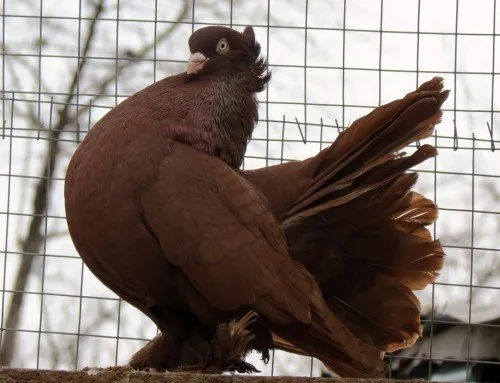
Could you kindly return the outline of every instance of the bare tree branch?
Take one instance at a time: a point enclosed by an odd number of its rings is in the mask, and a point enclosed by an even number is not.
[[[54,127],[50,127],[47,152],[43,162],[45,165],[42,171],[42,176],[36,185],[33,206],[33,214],[28,225],[29,229],[24,239],[20,241],[22,253],[39,253],[44,243],[49,238],[42,231],[44,219],[48,206],[48,197],[51,192],[51,182],[60,152],[60,144],[59,137],[66,127],[75,123],[79,115],[87,110],[89,106],[82,106],[77,114],[71,116],[70,106],[75,103],[77,83],[88,63],[89,52],[97,37],[96,26],[100,15],[104,10],[104,0],[99,0],[95,6],[95,9],[81,55],[81,59],[65,94],[67,95],[57,116]],[[21,262],[15,278],[13,290],[20,293],[14,293],[7,315],[4,328],[9,329],[14,329],[18,327],[25,294],[21,294],[25,289],[35,261],[37,257],[30,256],[21,258]],[[15,354],[17,343],[17,331],[4,331],[1,338],[0,363],[4,365],[10,365]],[[112,84],[119,75],[127,69],[141,60],[129,60],[131,61],[120,62],[116,71],[113,71],[99,83],[97,94],[102,94],[108,86]],[[169,37],[173,31],[179,24],[174,22],[157,36],[156,40],[144,46],[133,55],[139,59],[145,57],[154,49],[155,45]],[[185,0],[184,5],[177,18],[180,22],[189,12],[189,1]],[[28,110],[26,116],[30,122],[40,126],[40,122],[32,110]]]
[[[79,64],[79,70],[75,72],[67,93],[65,104],[61,110],[54,128],[50,130],[47,154],[44,162],[45,166],[42,173],[43,177],[37,182],[34,200],[33,214],[27,235],[21,243],[22,253],[35,253],[40,251],[45,239],[41,232],[42,224],[46,213],[51,184],[50,180],[54,172],[59,146],[58,138],[63,130],[67,125],[69,106],[73,99],[78,78],[87,63],[86,57],[95,38],[95,27],[99,17],[103,10],[104,0],[100,0],[96,6],[93,19],[90,25],[87,38],[85,42],[81,60]],[[36,256],[21,257],[21,262],[16,276],[13,290],[20,293],[14,293],[6,319],[5,326],[8,330],[18,328],[23,301],[25,296],[21,292],[25,290]],[[8,331],[3,333],[0,355],[0,362],[4,365],[10,365],[17,346],[16,340],[17,332],[13,331]]]
[[[137,52],[133,52],[133,57],[140,58],[146,57],[154,48],[157,44],[168,38],[175,29],[179,26],[178,22],[185,18],[189,11],[189,1],[185,0],[182,10],[179,13],[174,22],[169,24],[168,28],[167,28],[157,36],[157,39],[144,46]],[[107,87],[114,83],[116,77],[121,75],[125,70],[141,62],[140,59],[136,59],[134,60],[126,60],[119,62],[116,72],[115,70],[108,76],[101,80],[98,87],[93,91],[97,96],[93,99],[96,101],[104,97],[104,92],[106,91]],[[88,111],[90,105],[83,105],[78,109],[78,113],[74,115],[68,120],[68,124],[74,124],[80,116]]]
[[[68,235],[68,231],[66,230],[57,230],[59,231],[54,231],[47,233],[46,237],[48,241],[50,238],[50,240],[59,238],[64,237]]]

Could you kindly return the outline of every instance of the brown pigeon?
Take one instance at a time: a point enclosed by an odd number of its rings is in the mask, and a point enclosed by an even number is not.
[[[425,226],[436,220],[437,208],[432,202],[410,190],[418,177],[405,171],[436,154],[435,148],[425,144],[409,157],[396,152],[412,142],[430,136],[441,117],[441,106],[449,93],[442,91],[442,79],[436,77],[402,99],[378,108],[357,121],[328,148],[308,160],[244,172],[239,169],[258,116],[255,94],[263,90],[270,77],[251,26],[241,33],[224,27],[206,27],[195,32],[189,39],[190,57],[187,72],[163,79],[123,101],[96,124],[74,154],[67,171],[65,195],[68,226],[76,248],[86,265],[103,283],[151,318],[162,332],[132,358],[131,365],[137,368],[180,369],[219,372],[226,370],[250,371],[254,369],[241,359],[249,349],[256,349],[268,360],[268,349],[275,348],[316,357],[341,376],[369,377],[382,375],[384,353],[412,345],[420,333],[419,303],[411,290],[422,289],[436,278],[444,257],[439,241],[433,241]]]

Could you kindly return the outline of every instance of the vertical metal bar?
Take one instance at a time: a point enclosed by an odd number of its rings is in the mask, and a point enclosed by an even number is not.
[[[156,82],[157,72],[157,39],[158,19],[158,0],[155,0],[154,19],[154,35],[153,56],[153,82]]]
[[[117,0],[116,19],[116,30],[115,53],[115,105],[119,104],[118,103],[118,84],[119,70],[118,66],[119,60],[119,33],[120,11],[120,0]],[[118,365],[119,345],[120,334],[121,316],[121,312],[122,300],[123,299],[119,298],[118,303],[117,328],[116,342],[115,365]]]
[[[323,148],[324,140],[324,131],[323,118],[320,118],[320,152]]]
[[[268,0],[267,5],[267,31],[266,36],[267,40],[266,55],[266,59],[269,63],[269,58],[270,30],[270,24],[271,4],[271,0]],[[266,88],[266,137],[269,138],[269,84]],[[275,350],[273,348],[271,358],[271,376],[274,376],[275,358]],[[266,140],[266,166],[270,165],[269,164],[269,139]],[[285,120],[285,116],[283,116],[283,126],[282,137],[284,138]],[[283,151],[284,139],[282,141],[282,157],[281,162],[283,162]]]
[[[119,16],[120,8],[120,0],[117,0],[116,19],[116,29],[115,34],[116,32],[115,41],[115,85],[114,83],[115,89],[115,107],[118,103],[118,84],[119,78],[118,80],[119,70],[119,22],[120,14]]]
[[[456,0],[455,26],[454,41],[454,72],[453,76],[454,80],[453,90],[454,94],[453,101],[453,115],[454,129],[456,129],[456,120],[457,112],[456,114],[457,104],[457,68],[458,46],[458,30],[459,8],[459,0]]]
[[[265,163],[266,167],[269,166],[269,138],[270,134],[269,123],[269,83],[266,87],[266,101],[265,105],[266,111],[266,156]],[[270,24],[271,4],[271,0],[267,0],[267,15],[266,46],[266,59],[269,65],[269,56],[270,48],[269,50],[270,40]],[[284,146],[285,130],[285,115],[283,115],[283,124],[281,146],[281,157],[280,162],[283,163]],[[274,376],[275,360],[275,350],[273,347],[271,354],[271,376]],[[269,68],[267,70],[269,73]]]
[[[416,56],[416,88],[418,88],[419,84],[419,74],[420,54],[420,33],[421,13],[421,0],[418,0],[417,9],[417,35]]]
[[[42,33],[43,19],[43,0],[40,0],[40,10],[39,15],[40,13],[39,32],[39,39],[38,44],[39,42],[38,63],[38,94],[37,117],[40,122],[41,120],[41,103],[42,81],[42,45],[43,45],[42,41],[43,37]]]
[[[383,37],[383,13],[384,1],[382,0],[380,2],[380,18],[379,39],[379,58],[378,79],[379,83],[378,100],[378,105],[382,104],[381,103],[382,85],[382,59]]]
[[[313,371],[314,359],[311,355],[310,360],[310,377],[313,377]]]
[[[3,49],[1,50],[2,60],[2,119],[2,138],[6,137],[5,136],[6,116],[6,98],[5,98],[6,80],[5,82],[6,72],[5,63],[7,55],[6,50],[6,40],[5,42],[6,24],[6,0],[3,0],[2,5],[3,12],[2,13],[2,45]]]
[[[305,37],[304,48],[304,76],[303,81],[304,81],[303,85],[304,89],[304,130],[305,128],[304,137],[304,143],[308,142],[307,141],[307,131],[308,127],[307,112],[307,56],[308,34],[308,20],[309,4],[308,0],[306,0],[305,9],[305,28],[304,33]]]
[[[419,84],[419,74],[420,52],[420,32],[421,2],[422,1],[418,0],[417,9],[417,36],[416,57],[416,83],[415,87],[418,88]],[[417,139],[416,144],[417,148],[421,147],[420,146],[420,141],[418,140]]]
[[[472,181],[471,190],[471,236],[470,255],[470,259],[469,302],[468,322],[467,329],[467,347],[466,370],[466,382],[469,382],[471,362],[470,361],[471,330],[472,303],[473,293],[472,295],[473,290],[472,285],[473,287],[474,245],[474,220],[475,216],[474,212],[475,206],[475,155],[476,143],[475,136],[473,133],[472,138],[472,174],[471,183]]]
[[[79,126],[79,120],[78,118],[79,114],[80,92],[80,73],[81,51],[81,40],[82,18],[82,0],[79,0],[79,14],[78,18],[77,47],[77,54],[78,54],[76,71],[77,75],[76,80],[76,117],[77,115],[76,122],[76,140],[78,144],[79,142],[80,131]]]
[[[436,284],[432,283],[431,298],[431,305],[430,320],[431,324],[430,331],[430,342],[429,359],[428,380],[431,381],[432,375],[432,359],[433,341],[434,319],[435,295],[435,285]],[[434,201],[438,206],[437,189],[437,155],[434,158],[434,166],[433,193],[433,197]],[[433,227],[433,235],[435,239],[437,232],[437,227],[435,221]],[[438,145],[437,135],[438,134],[434,133],[434,146],[437,147]]]
[[[280,159],[280,163],[283,163],[284,161],[284,152],[285,134],[285,125],[286,127],[285,115],[283,115],[282,127],[281,146]]]
[[[3,342],[4,326],[5,304],[5,293],[6,285],[7,265],[8,243],[9,231],[10,209],[11,174],[12,168],[12,131],[13,127],[11,122],[10,132],[8,172],[7,187],[6,226],[5,230],[6,230],[4,254],[2,290],[2,302],[0,324],[1,324],[0,333],[0,351],[2,348]],[[3,10],[2,15],[2,64],[2,138],[5,138],[6,118],[6,105],[5,90],[6,86],[5,77],[6,70],[5,66],[6,56],[6,40],[5,36],[6,30],[5,23],[6,25],[6,0],[2,0],[2,7]],[[14,95],[13,93],[11,115],[13,117],[14,101]],[[2,364],[1,359],[0,364]]]
[[[40,296],[40,308],[39,325],[36,368],[39,369],[40,365],[40,357],[41,341],[43,317],[44,292],[45,278],[45,271],[48,230],[48,225],[50,202],[50,187],[51,181],[50,177],[51,169],[51,154],[53,141],[52,132],[53,110],[53,97],[51,97],[49,116],[48,146],[47,167],[47,173],[43,176],[47,178],[46,189],[46,204],[44,226],[44,235],[42,259],[41,287]]]
[[[491,76],[492,80],[491,89],[491,105],[490,124],[489,128],[490,132],[490,135],[492,143],[492,151],[494,151],[493,133],[494,125],[494,99],[495,91],[494,93],[495,85],[495,71],[496,37],[496,0],[493,0],[493,20],[492,43],[492,67]]]
[[[307,65],[308,43],[308,26],[309,6],[309,2],[310,1],[306,0],[305,7],[305,18],[304,41],[304,71],[303,76],[304,98],[304,143],[307,143],[308,118],[308,114],[307,111],[308,107],[307,90],[307,69],[308,63]],[[310,377],[314,376],[313,375],[313,364],[314,360],[312,356],[310,358]]]
[[[266,167],[269,166],[269,138],[270,134],[269,119],[269,84],[266,87],[266,102],[265,106],[266,110],[266,156],[265,163]],[[272,1],[268,0],[267,5],[267,30],[266,37],[267,41],[266,52],[266,59],[269,63],[269,55],[270,51],[269,47],[270,43],[270,22],[271,6],[271,2]],[[274,363],[274,350],[272,357]],[[267,70],[269,71],[269,67]]]
[[[79,312],[77,330],[77,336],[75,358],[75,370],[78,370],[79,351],[80,347],[81,331],[83,299],[83,283],[85,264],[84,266],[83,260],[80,259],[81,263],[80,279],[79,300]],[[89,132],[91,128],[92,116],[92,100],[89,101],[88,116],[88,125],[87,132]]]
[[[6,289],[7,262],[8,252],[8,245],[10,222],[10,212],[11,192],[12,170],[13,142],[13,124],[15,109],[14,110],[15,95],[13,91],[12,95],[11,116],[10,124],[9,147],[9,152],[7,182],[7,196],[6,217],[4,259],[3,270],[2,293],[1,321],[0,342],[0,351],[3,346],[4,325],[5,311],[5,305],[6,297],[5,293]],[[4,10],[5,8],[5,0],[4,1]],[[1,365],[3,361],[0,360]]]
[[[192,22],[192,32],[194,32],[195,24],[195,7],[196,9],[195,2],[197,0],[192,0],[192,16],[191,14]]]
[[[346,51],[346,24],[347,4],[347,0],[344,0],[343,13],[343,23],[342,36],[343,34],[342,41],[342,102],[341,100],[342,108],[342,128],[345,129],[345,65],[346,59],[345,61]]]
[[[233,0],[230,0],[230,26],[232,29],[233,25]]]

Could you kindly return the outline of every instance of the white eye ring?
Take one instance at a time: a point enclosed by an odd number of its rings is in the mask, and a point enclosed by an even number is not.
[[[223,38],[218,41],[216,49],[217,52],[222,55],[227,53],[229,50],[230,49],[229,44],[226,38]]]

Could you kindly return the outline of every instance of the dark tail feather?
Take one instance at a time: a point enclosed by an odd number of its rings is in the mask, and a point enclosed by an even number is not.
[[[387,352],[412,345],[420,334],[420,305],[412,290],[422,289],[436,278],[443,263],[443,251],[439,241],[434,241],[425,226],[431,224],[437,218],[437,208],[433,203],[411,189],[417,179],[417,174],[405,172],[418,164],[436,155],[436,149],[429,145],[422,146],[409,157],[395,152],[414,142],[430,136],[441,117],[441,106],[448,96],[448,91],[442,91],[442,79],[434,78],[404,98],[378,108],[368,115],[358,120],[329,147],[301,166],[313,167],[314,179],[307,191],[299,197],[282,222],[294,259],[300,261],[316,277],[329,308],[349,331],[368,344],[376,346],[380,351]],[[324,361],[338,351],[332,346],[328,349],[328,335],[316,327],[308,335],[314,339],[316,357]],[[310,352],[301,335],[292,339],[281,333],[276,333],[301,351]],[[277,347],[285,347],[277,341]]]
[[[274,346],[282,350],[298,354],[312,356],[323,362],[326,367],[343,377],[376,378],[383,377],[384,371],[383,354],[372,343],[370,339],[356,338],[347,327],[342,323],[328,310],[321,313],[313,312],[311,325],[271,326]]]
[[[341,134],[331,146],[321,152],[310,162],[310,166],[315,166],[314,177],[316,181],[299,199],[288,213],[288,217],[292,216],[305,209],[329,194],[349,184],[366,172],[377,166],[388,162],[396,157],[395,152],[416,141],[429,137],[432,133],[435,125],[440,122],[442,113],[441,106],[448,96],[448,91],[442,92],[442,78],[435,78],[429,82],[424,84],[415,92],[408,94],[405,98],[380,107],[376,109],[368,115],[354,122],[350,128]]]

